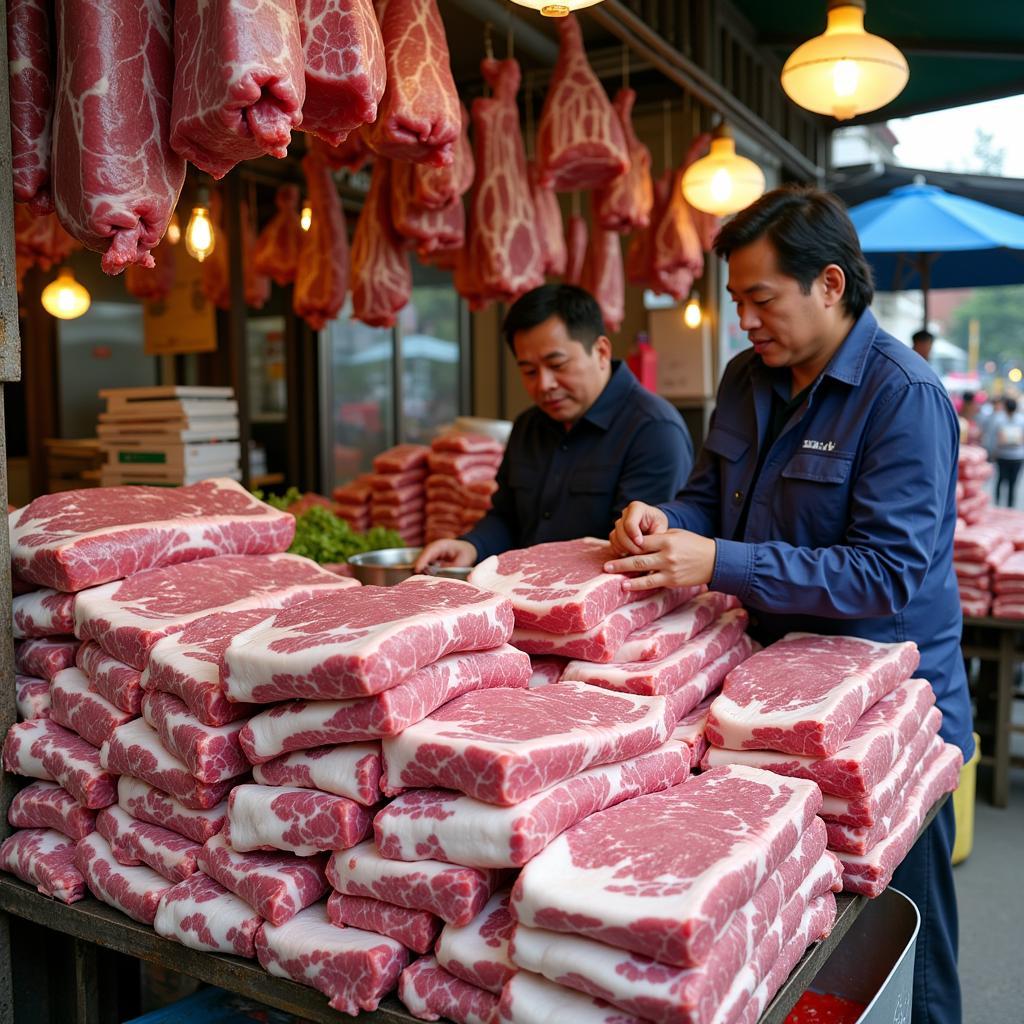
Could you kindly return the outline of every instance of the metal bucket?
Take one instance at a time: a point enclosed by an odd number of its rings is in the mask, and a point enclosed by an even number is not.
[[[391,586],[401,582],[414,574],[414,563],[421,553],[422,547],[382,549],[353,555],[348,560],[353,576],[365,585]]]
[[[473,567],[469,566],[445,566],[438,564],[432,564],[427,566],[426,572],[430,575],[445,578],[466,581]]]

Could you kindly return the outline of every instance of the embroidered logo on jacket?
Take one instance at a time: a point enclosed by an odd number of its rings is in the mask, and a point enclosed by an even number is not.
[[[832,452],[836,447],[836,442],[831,440],[827,441],[823,441],[810,439],[805,439],[802,443],[803,449],[808,450]]]

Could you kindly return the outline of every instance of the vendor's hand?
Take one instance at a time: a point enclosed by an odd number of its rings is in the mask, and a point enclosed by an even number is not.
[[[616,554],[625,555],[629,554],[638,555],[644,552],[643,541],[646,536],[663,533],[668,529],[668,519],[664,512],[656,507],[635,500],[626,507],[610,533],[609,540],[613,549]]]
[[[448,567],[454,567],[473,566],[477,559],[477,552],[475,546],[467,541],[456,539],[442,539],[433,542],[424,547],[414,566],[415,572],[422,572],[426,570],[427,566],[435,563]]]
[[[642,553],[621,558],[605,563],[604,570],[611,573],[646,572],[647,575],[623,580],[623,588],[632,591],[648,590],[663,587],[682,587],[709,583],[714,571],[716,548],[715,541],[685,530],[674,529],[644,537],[642,541]]]

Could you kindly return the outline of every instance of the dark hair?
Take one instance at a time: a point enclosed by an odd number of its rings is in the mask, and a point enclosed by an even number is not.
[[[1008,414],[1012,415],[1017,411],[1018,405],[1016,398],[1008,397],[1004,401],[1004,408]]]
[[[963,403],[974,403],[976,395],[974,391],[969,390],[963,392],[962,397]]]
[[[934,335],[929,331],[925,329],[920,329],[912,335],[912,341],[914,345],[929,343],[934,342]]]
[[[505,317],[502,328],[508,346],[514,353],[514,338],[518,332],[532,329],[555,315],[565,324],[569,337],[582,344],[585,350],[589,353],[597,339],[605,334],[605,326],[600,308],[594,297],[587,291],[577,286],[564,284],[546,284],[523,294],[510,307]]]
[[[774,246],[782,272],[798,281],[804,294],[809,294],[812,283],[826,266],[836,263],[844,272],[847,283],[842,304],[849,315],[858,318],[871,302],[874,292],[871,270],[862,252],[856,231],[841,201],[833,194],[808,186],[788,185],[769,192],[739,213],[720,230],[715,246],[716,253],[727,259],[733,251],[748,245],[766,235]]]

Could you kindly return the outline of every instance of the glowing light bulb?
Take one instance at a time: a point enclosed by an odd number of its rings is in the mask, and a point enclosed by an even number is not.
[[[837,97],[847,98],[852,96],[856,91],[860,76],[858,65],[853,61],[844,59],[837,62],[833,69],[833,87]]]
[[[174,212],[168,225],[166,233],[166,238],[171,245],[175,245],[180,241],[181,233],[180,223],[177,212]]]
[[[215,238],[211,219],[205,195],[201,195],[197,204],[192,211],[185,235],[186,249],[190,255],[198,261],[203,262],[213,251],[215,247]]]
[[[683,176],[682,189],[687,202],[697,210],[721,216],[743,209],[763,194],[765,186],[764,174],[755,162],[736,154],[734,141],[724,123],[715,130],[708,155],[690,165]]]
[[[684,309],[683,317],[685,325],[691,329],[697,329],[701,324],[703,319],[703,315],[699,301],[695,296],[691,296]]]
[[[729,171],[725,168],[721,168],[713,173],[710,184],[710,189],[712,197],[718,203],[727,203],[733,191],[732,179]]]
[[[62,267],[59,272],[57,278],[45,287],[41,296],[42,305],[46,311],[55,317],[66,320],[74,319],[84,314],[91,306],[91,296],[85,287],[77,282],[69,268]]]
[[[567,16],[574,11],[589,7],[601,2],[601,0],[512,0],[518,5],[538,12],[544,16],[553,18]]]
[[[301,211],[300,218],[300,226],[303,231],[308,231],[311,225],[313,213],[312,208],[309,203],[305,203]]]

